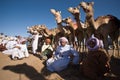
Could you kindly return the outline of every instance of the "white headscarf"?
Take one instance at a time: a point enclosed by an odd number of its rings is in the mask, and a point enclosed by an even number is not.
[[[68,44],[68,39],[66,37],[62,37],[58,40],[61,42],[67,42]]]
[[[62,37],[60,38],[59,39],[59,44],[60,46],[60,42],[66,42],[68,45],[68,39],[66,37]]]

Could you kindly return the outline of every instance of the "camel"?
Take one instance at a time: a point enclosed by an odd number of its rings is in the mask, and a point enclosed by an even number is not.
[[[78,49],[78,46],[79,45],[77,41],[78,41],[78,37],[77,36],[79,36],[79,34],[76,34],[76,31],[78,26],[77,25],[76,22],[75,22],[71,19],[71,17],[68,17],[63,19],[62,22],[66,23],[69,26],[69,28],[72,34],[72,44],[75,49]],[[78,44],[78,45],[77,45]]]
[[[110,15],[100,16],[96,19],[94,19],[94,13],[93,8],[94,2],[82,2],[78,5],[81,6],[86,14],[86,16],[85,27],[86,25],[88,29],[89,27],[89,35],[90,33],[89,38],[91,35],[92,34],[93,34],[98,38],[102,40],[103,40],[104,46],[104,47],[108,54],[108,43],[107,38],[108,40],[108,35],[110,36],[113,42],[114,46],[113,52],[113,56],[115,56],[115,44],[116,42],[118,48],[118,40],[119,34],[120,24],[120,20],[118,19],[114,16]],[[119,54],[119,49],[118,52]]]
[[[74,18],[76,21],[77,26],[76,24],[77,27],[72,27],[75,28],[76,28],[75,31],[75,36],[77,37],[78,43],[78,45],[81,49],[82,45],[81,47],[81,42],[83,42],[83,50],[87,49],[85,47],[84,39],[86,39],[86,38],[85,34],[86,35],[85,31],[86,27],[85,29],[84,25],[85,24],[80,21],[80,7],[69,7],[68,10],[74,17]],[[74,22],[73,25],[74,26]],[[72,22],[72,21],[71,20],[71,22]]]
[[[61,11],[58,11],[54,9],[50,9],[51,13],[55,16],[56,24],[57,22],[57,27],[59,30],[58,36],[56,36],[56,40],[57,42],[59,38],[63,36],[67,37],[70,43],[74,41],[73,40],[71,33],[72,34],[71,30],[68,28],[71,28],[66,25],[64,25],[63,26],[62,21]]]
[[[45,34],[49,35],[49,38],[51,35],[53,42],[52,40],[54,48],[56,48],[58,44],[59,38],[63,36],[70,37],[68,36],[72,33],[70,31],[63,28],[64,32],[63,30],[62,33],[58,27],[57,28],[49,29],[47,27],[43,29],[43,30]]]
[[[64,32],[66,36],[67,35],[68,36],[71,32],[66,30],[66,29],[63,28],[64,31],[61,32],[59,28],[48,29],[46,25],[33,25],[35,26],[27,27],[28,32],[27,30],[27,32],[31,34],[34,34],[35,32],[40,33],[38,34],[43,36],[43,40],[44,39],[48,37],[52,40],[53,45],[53,47],[55,43],[58,42],[59,36],[60,38],[62,34],[63,35]],[[56,48],[56,45],[55,46]]]
[[[42,36],[48,37],[49,35],[48,36],[45,32],[44,34],[43,28],[44,29],[47,27],[44,25],[33,25],[35,26],[27,27],[27,32],[31,34],[34,34],[36,32],[40,34],[38,35],[44,35]]]
[[[54,9],[50,9],[50,12],[55,16],[56,24],[57,22],[57,26],[61,32],[62,30],[63,32],[63,25],[61,24],[62,20],[61,11],[58,11]]]

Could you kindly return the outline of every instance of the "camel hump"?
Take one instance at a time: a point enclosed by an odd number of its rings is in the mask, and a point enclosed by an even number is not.
[[[109,21],[114,21],[115,24],[118,25],[119,30],[120,28],[120,19],[119,19],[116,17],[112,15],[108,15],[105,17],[109,18]]]
[[[114,19],[118,20],[117,17],[116,17],[112,15],[108,14],[109,15],[100,16],[96,18],[96,20],[100,19],[104,19],[109,18],[110,20],[114,20]]]
[[[110,15],[105,16],[111,19],[112,20],[118,20],[117,17],[114,16],[109,14]]]
[[[96,22],[98,22],[102,21],[102,23],[106,22],[107,24],[109,21],[113,21],[117,24],[120,24],[120,20],[116,17],[112,15],[108,14],[109,15],[100,16],[95,19]]]

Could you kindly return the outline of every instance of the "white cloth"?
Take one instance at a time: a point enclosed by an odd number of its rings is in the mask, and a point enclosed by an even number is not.
[[[29,57],[28,48],[27,50],[27,45],[25,44],[19,44],[16,46],[19,46],[21,51],[23,52],[24,56],[25,57]]]
[[[8,50],[14,48],[16,46],[17,42],[15,41],[8,41],[6,45],[6,47]]]
[[[53,49],[51,45],[49,45],[43,44],[42,49],[41,47],[41,52],[45,51],[47,49],[51,49],[49,50],[53,51]]]
[[[38,43],[39,35],[37,34],[35,35],[33,35],[32,48],[33,54],[35,54],[38,47]]]
[[[74,56],[73,61],[72,59],[73,64],[79,64],[79,56],[78,52],[77,52],[69,45],[67,45],[63,46],[65,47],[59,46],[58,47],[54,53],[53,55],[55,56],[51,58],[46,61],[47,69],[53,72],[54,71],[58,71],[58,72],[66,68],[67,68],[67,67],[70,62],[71,58],[70,59],[70,55],[73,55]]]
[[[18,48],[14,48],[12,52],[12,59],[14,59],[16,57],[20,59],[25,57],[23,52],[19,49]]]
[[[6,46],[7,48],[8,49],[2,52],[2,53],[10,55],[12,55],[12,59],[14,59],[16,57],[20,59],[25,57],[29,57],[28,49],[27,48],[26,44],[17,44],[17,42],[13,41],[9,41]],[[21,47],[19,48],[21,49],[17,48],[14,48],[17,46]]]
[[[6,45],[4,44],[8,44],[6,43],[10,41],[8,40],[2,40],[1,44],[4,46]]]

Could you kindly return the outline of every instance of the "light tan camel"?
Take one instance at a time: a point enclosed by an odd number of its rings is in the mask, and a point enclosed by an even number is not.
[[[76,25],[77,27],[72,27],[77,29],[75,29],[75,35],[77,37],[77,40],[78,40],[78,47],[80,47],[80,50],[82,50],[85,51],[86,48],[85,48],[85,41],[84,40],[86,40],[86,33],[85,33],[86,28],[84,27],[84,23],[83,23],[80,21],[80,7],[70,7],[68,9],[69,12],[73,15],[75,20],[76,20]],[[81,48],[82,46],[81,44],[83,42],[83,48]],[[70,26],[75,26],[73,22],[73,25]],[[69,21],[70,22],[70,21]],[[72,21],[71,21],[72,22]],[[72,24],[72,23],[71,23]]]
[[[107,38],[108,40],[108,35],[110,36],[113,42],[115,48],[115,44],[116,42],[118,48],[118,39],[119,35],[120,23],[119,19],[118,19],[114,16],[110,15],[100,16],[96,19],[94,19],[94,12],[93,8],[94,2],[81,2],[80,5],[83,9],[86,14],[86,18],[85,25],[89,28],[91,28],[91,31],[88,32],[92,32],[88,34],[92,35],[90,34],[94,33],[96,37],[103,40],[104,44],[104,47],[106,50],[108,54],[108,42]],[[115,55],[114,52],[115,54],[115,49],[114,47],[113,54],[114,55]]]
[[[39,35],[44,35],[42,36],[48,37],[49,35],[45,33],[44,29],[46,29],[46,26],[44,25],[33,25],[35,26],[27,27],[27,32],[31,34],[33,34],[37,32]]]
[[[65,34],[68,35],[71,33],[65,30],[67,29],[62,29],[65,31],[63,32],[62,33],[59,29],[59,28],[48,29],[45,25],[33,25],[35,26],[27,27],[28,32],[27,30],[27,32],[31,34],[33,34],[37,32],[38,34],[43,36],[44,40],[47,36],[48,37],[52,40],[53,45],[52,43],[53,47],[55,43],[59,41],[55,39],[60,39],[58,37],[63,33],[65,32]],[[55,46],[56,48],[56,45]]]
[[[75,49],[78,49],[78,45],[80,45],[77,42],[78,41],[78,37],[77,37],[79,34],[76,34],[76,30],[78,29],[77,23],[72,20],[71,17],[67,17],[67,18],[65,18],[61,21],[67,24],[72,34],[71,34],[72,35],[72,44]],[[78,44],[78,45],[77,44]]]
[[[51,13],[55,16],[55,19],[57,24],[57,28],[58,28],[60,32],[58,34],[56,38],[56,40],[57,42],[59,38],[63,36],[67,37],[70,43],[71,41],[72,43],[72,38],[73,40],[71,33],[72,35],[72,33],[68,26],[66,25],[62,25],[62,20],[61,11],[58,11],[54,9],[50,9]]]

